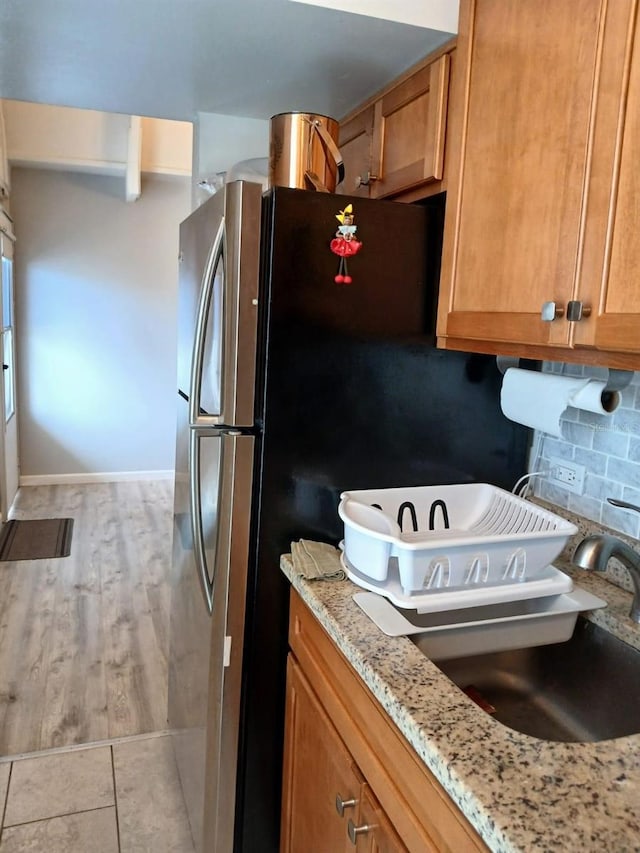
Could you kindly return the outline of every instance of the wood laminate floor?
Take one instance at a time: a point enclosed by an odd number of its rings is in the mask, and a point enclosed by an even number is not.
[[[0,757],[75,744],[87,743],[166,729],[169,584],[168,580],[171,549],[172,482],[156,481],[21,487],[11,518],[74,517],[74,531],[70,557],[45,560],[0,562]]]

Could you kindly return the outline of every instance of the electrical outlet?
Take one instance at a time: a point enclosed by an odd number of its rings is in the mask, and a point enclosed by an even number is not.
[[[550,473],[549,478],[551,482],[556,483],[567,490],[577,494],[583,494],[585,474],[586,470],[584,466],[571,461],[558,458],[550,458]]]

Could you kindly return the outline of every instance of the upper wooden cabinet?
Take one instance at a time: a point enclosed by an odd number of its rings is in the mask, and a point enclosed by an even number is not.
[[[362,195],[373,198],[400,197],[404,200],[412,200],[441,191],[444,172],[445,137],[450,69],[453,44],[443,48],[343,120],[340,126],[340,147],[345,165],[345,179],[337,191],[349,195]]]
[[[614,74],[611,82],[603,80],[600,89],[594,136],[593,158],[588,197],[583,261],[580,280],[580,297],[591,309],[590,317],[575,326],[575,345],[593,346],[603,349],[640,353],[640,288],[637,283],[640,266],[640,76],[640,23],[636,3],[622,3],[615,23],[617,28],[615,44],[624,60],[623,75]],[[635,362],[640,369],[640,357]]]
[[[370,176],[376,173],[372,172],[373,160],[374,106],[371,105],[340,125],[339,145],[345,169],[345,176],[343,182],[337,189],[337,193],[368,197],[370,193]]]
[[[633,165],[639,152],[640,62],[635,34],[637,0],[576,0],[570,4],[547,0],[534,4],[513,0],[461,0],[456,74],[452,86],[448,138],[448,189],[438,323],[440,346],[633,368],[640,367],[640,330],[640,293],[631,274],[640,260],[640,217],[637,204],[639,179]]]

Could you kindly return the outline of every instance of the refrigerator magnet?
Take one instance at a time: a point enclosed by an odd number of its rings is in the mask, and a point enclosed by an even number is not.
[[[357,228],[354,224],[353,204],[349,204],[336,215],[339,225],[335,235],[330,244],[331,251],[340,257],[338,272],[334,279],[337,284],[350,284],[353,278],[348,274],[347,258],[357,254],[363,244],[355,238]]]

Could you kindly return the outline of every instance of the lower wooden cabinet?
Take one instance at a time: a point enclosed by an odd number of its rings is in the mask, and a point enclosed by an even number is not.
[[[291,651],[288,662],[281,842],[281,853],[407,853],[464,853],[488,849],[394,725],[295,591],[292,589],[289,643]]]
[[[294,658],[289,656],[287,672],[287,700],[284,769],[283,812],[281,853],[327,853],[331,851],[374,851],[399,853],[406,850],[360,772]]]
[[[355,840],[357,850],[363,853],[395,853],[406,850],[382,808],[366,783],[362,784],[360,795],[357,823],[351,823],[348,827],[348,833],[351,843]]]
[[[282,833],[281,850],[285,853],[304,851],[311,853],[349,850],[350,846],[347,831],[347,820],[356,816],[362,779],[351,757],[294,659],[290,655],[287,666],[287,686]]]

